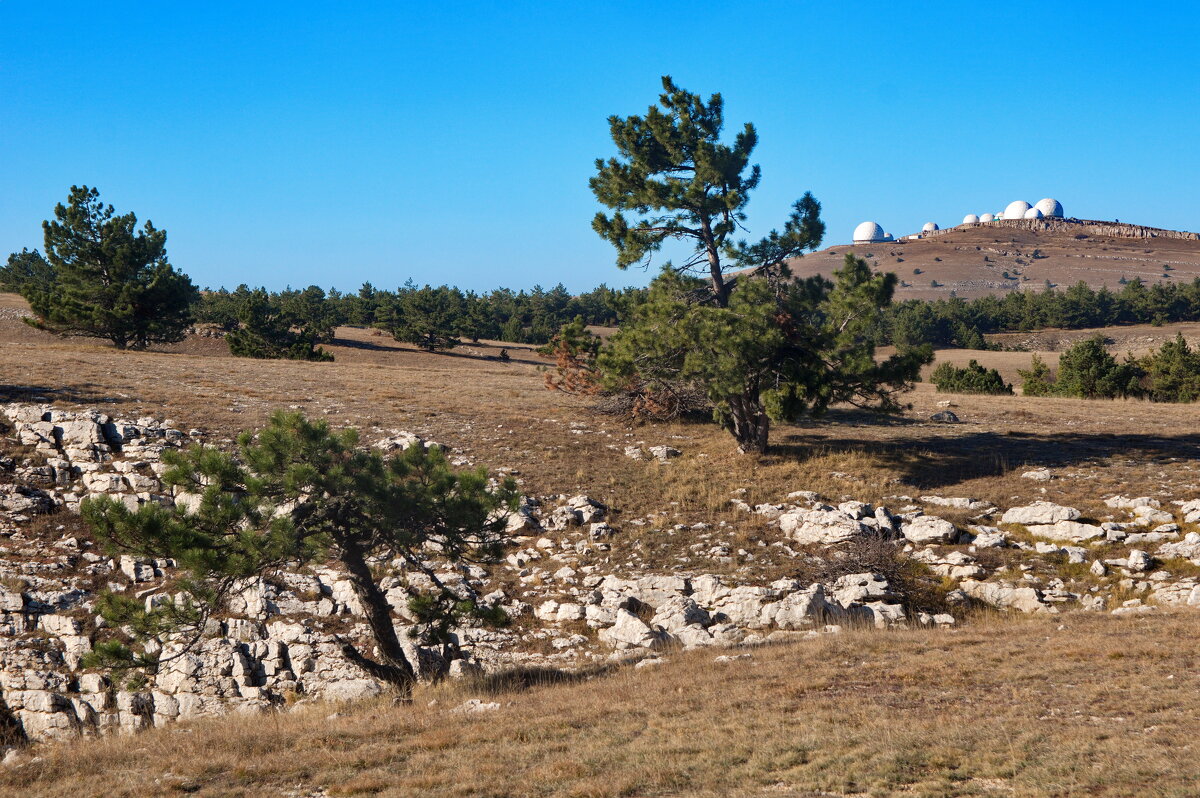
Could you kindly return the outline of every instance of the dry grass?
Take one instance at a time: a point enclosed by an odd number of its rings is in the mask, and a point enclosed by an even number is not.
[[[1200,241],[1179,239],[1144,239],[1093,235],[1079,240],[1073,232],[1034,231],[1001,226],[985,226],[966,229],[956,229],[922,240],[832,246],[792,262],[793,271],[802,278],[818,273],[827,276],[841,266],[845,253],[851,252],[874,263],[882,271],[893,271],[904,284],[897,289],[898,300],[947,298],[953,293],[966,299],[1007,290],[1042,290],[1046,279],[1062,290],[1082,280],[1096,289],[1106,284],[1112,291],[1121,290],[1120,278],[1131,280],[1139,278],[1148,284],[1187,282],[1200,275]],[[1173,266],[1169,272],[1163,269],[1164,263]],[[935,289],[930,283],[935,280],[940,284]],[[1015,280],[1004,279],[1005,271]]]
[[[411,708],[382,702],[348,707],[313,706],[286,714],[207,720],[130,737],[109,738],[38,749],[39,761],[0,771],[0,794],[30,796],[272,795],[485,796],[819,795],[1194,796],[1200,788],[1200,765],[1192,750],[1200,727],[1200,685],[1195,647],[1179,645],[1200,635],[1200,617],[1188,613],[1146,618],[1077,615],[1049,620],[984,619],[960,631],[853,631],[792,645],[755,649],[751,658],[720,665],[711,651],[672,656],[673,661],[652,669],[619,668],[582,682],[519,688],[512,682],[427,688]],[[470,696],[499,702],[500,710],[468,716],[449,711]]]
[[[339,329],[332,364],[230,358],[222,340],[193,338],[167,351],[132,353],[81,340],[63,341],[11,320],[0,319],[0,397],[27,401],[39,396],[64,406],[94,406],[126,416],[151,415],[207,431],[216,441],[262,424],[272,409],[294,407],[338,425],[357,426],[369,440],[406,428],[464,451],[476,464],[517,469],[524,489],[531,494],[584,492],[616,508],[618,523],[655,514],[645,529],[726,522],[727,538],[747,549],[770,533],[762,519],[732,512],[728,499],[740,488],[751,503],[780,502],[793,490],[814,490],[833,500],[853,499],[899,505],[898,495],[938,494],[976,497],[1007,506],[1042,498],[1076,505],[1093,517],[1108,513],[1100,498],[1113,493],[1188,499],[1200,494],[1200,439],[1194,407],[1135,402],[945,395],[922,383],[907,397],[912,409],[890,418],[839,408],[820,420],[774,428],[772,454],[758,459],[738,456],[728,435],[711,424],[683,423],[639,426],[591,413],[585,401],[545,390],[538,368],[542,362],[525,347],[508,345],[513,362],[498,361],[498,345],[485,342],[441,355],[427,354],[365,330]],[[676,567],[679,545],[693,541],[682,534],[649,546],[649,534],[617,538],[614,561],[636,552],[647,567]],[[1022,353],[946,351],[938,356],[956,361],[975,356],[1012,379],[1030,356]],[[674,445],[686,454],[666,465],[626,459],[621,449],[634,443]],[[947,399],[964,423],[947,425],[927,421]],[[1044,484],[1019,478],[1023,470],[1046,465],[1060,478]],[[19,298],[0,296],[0,305],[20,306]]]

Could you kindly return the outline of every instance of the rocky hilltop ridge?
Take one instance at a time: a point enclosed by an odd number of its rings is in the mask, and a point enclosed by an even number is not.
[[[1122,283],[1138,279],[1148,284],[1188,282],[1200,275],[1200,233],[1166,229],[1114,221],[1046,218],[967,223],[892,241],[835,245],[790,262],[796,276],[829,275],[840,266],[846,252],[867,259],[880,271],[895,272],[900,280],[896,299],[939,299],[953,294],[967,299],[1024,290],[1043,291],[1047,282],[1062,289],[1081,281],[1096,289],[1105,286],[1118,291]]]
[[[1045,614],[1074,610],[1125,614],[1153,612],[1156,605],[1200,606],[1200,501],[1193,497],[1108,497],[1105,518],[1087,517],[1077,508],[1042,502],[1003,509],[967,497],[895,496],[890,507],[839,501],[799,489],[773,503],[750,505],[734,494],[729,501],[742,514],[753,544],[740,549],[726,524],[668,525],[655,516],[628,519],[587,495],[528,496],[510,520],[511,545],[505,561],[489,569],[428,561],[447,584],[466,584],[510,616],[508,627],[461,627],[452,646],[408,651],[426,677],[456,676],[523,666],[578,668],[614,660],[658,661],[675,648],[733,648],[836,632],[842,625],[953,625],[975,608]],[[313,699],[352,699],[379,694],[383,688],[343,658],[334,635],[366,639],[361,610],[344,576],[332,564],[245,582],[200,649],[173,659],[146,680],[115,680],[81,666],[103,624],[94,606],[102,590],[124,592],[150,604],[171,593],[174,562],[107,555],[92,542],[75,511],[88,496],[113,495],[130,505],[188,503],[160,483],[163,451],[205,441],[205,434],[151,418],[123,419],[95,411],[15,403],[0,406],[10,445],[0,469],[0,717],[7,745],[163,725],[188,717],[285,707]],[[615,560],[611,543],[619,537],[681,537],[680,566],[667,572],[644,569],[635,559]],[[764,558],[764,551],[795,565],[792,576],[770,577],[740,565]],[[401,630],[406,630],[406,597],[397,571],[384,582]],[[651,446],[652,468],[669,468],[685,452]],[[387,449],[425,441],[400,431],[374,443]],[[1023,475],[1036,482],[1060,478],[1044,468]],[[171,655],[173,641],[163,640],[162,654]],[[639,446],[623,455],[646,458]],[[954,523],[939,512],[969,519]]]

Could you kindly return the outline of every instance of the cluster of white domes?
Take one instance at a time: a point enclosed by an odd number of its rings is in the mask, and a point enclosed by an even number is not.
[[[968,214],[962,219],[962,224],[990,223],[998,220],[1025,219],[1060,218],[1064,216],[1063,206],[1055,198],[1045,198],[1033,205],[1023,200],[1012,201],[1001,213]],[[866,221],[859,224],[854,230],[853,239],[854,243],[871,243],[893,241],[893,237],[884,231],[880,225],[872,221]],[[921,234],[933,232],[941,229],[935,222],[927,222],[922,227]],[[907,235],[906,239],[920,237]]]
[[[988,223],[998,220],[1056,218],[1064,217],[1063,207],[1060,202],[1052,198],[1046,198],[1033,205],[1023,200],[1017,200],[1012,202],[1001,212],[995,214],[985,213],[980,215],[969,214],[964,217],[962,224]]]

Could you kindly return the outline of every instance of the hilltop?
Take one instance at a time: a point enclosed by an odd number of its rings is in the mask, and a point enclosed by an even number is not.
[[[1114,291],[1121,289],[1121,281],[1139,278],[1147,284],[1190,281],[1200,276],[1200,234],[1166,230],[1116,222],[1070,219],[1002,221],[955,226],[910,240],[832,246],[791,262],[796,276],[829,275],[840,266],[847,252],[872,262],[879,271],[894,271],[900,280],[896,300],[948,298],[952,292],[963,299],[1015,291],[1044,290],[1046,281],[1063,289],[1081,281],[1096,289],[1105,286]]]

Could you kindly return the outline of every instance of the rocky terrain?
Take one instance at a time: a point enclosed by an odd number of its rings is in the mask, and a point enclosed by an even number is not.
[[[874,505],[797,488],[770,503],[748,504],[736,490],[726,500],[744,522],[737,534],[728,522],[672,524],[669,508],[635,518],[586,495],[528,495],[508,525],[513,540],[505,561],[489,570],[473,566],[451,571],[431,560],[447,583],[468,583],[489,602],[503,606],[512,622],[503,628],[460,628],[457,646],[412,652],[426,676],[452,676],[522,667],[580,669],[617,659],[655,665],[679,649],[751,647],[766,642],[832,634],[848,626],[952,626],[985,609],[1047,615],[1075,611],[1141,615],[1165,606],[1200,606],[1200,501],[1194,496],[1107,496],[1103,517],[1088,517],[1074,507],[1041,501],[1002,508],[970,497],[896,495]],[[164,449],[206,442],[204,434],[152,417],[129,419],[51,404],[11,403],[0,407],[8,441],[0,484],[0,718],[9,744],[171,724],[177,719],[378,695],[382,688],[341,658],[333,634],[364,635],[359,606],[342,575],[332,566],[283,573],[276,579],[247,582],[200,649],[173,659],[149,680],[111,678],[80,667],[103,622],[94,611],[102,590],[124,591],[151,605],[171,591],[174,563],[108,555],[97,547],[76,514],[81,499],[97,495],[115,495],[132,507],[148,502],[188,505],[189,495],[171,495],[158,481]],[[671,446],[630,445],[615,453],[668,471],[689,455]],[[672,567],[649,567],[627,543],[674,539]],[[1021,473],[1022,481],[1035,486],[1072,478],[1046,467]],[[393,431],[372,443],[390,450],[421,439],[408,432]],[[399,616],[406,614],[406,596],[392,576],[389,595]],[[451,448],[459,465],[471,458]]]

